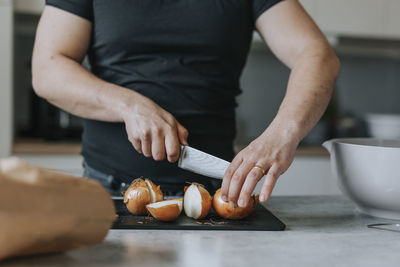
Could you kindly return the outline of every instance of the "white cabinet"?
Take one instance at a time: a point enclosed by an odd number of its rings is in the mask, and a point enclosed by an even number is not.
[[[317,14],[317,1],[313,0],[300,0],[300,2],[310,15],[315,19]]]
[[[0,157],[9,155],[11,151],[12,139],[12,66],[12,39],[13,19],[12,4],[10,0],[0,0],[0,60],[0,132]]]
[[[291,166],[279,179],[272,194],[275,196],[293,196],[316,195],[339,195],[341,194],[336,181],[331,174],[329,157],[296,156]],[[259,193],[263,182],[262,179],[257,185],[255,192]]]
[[[394,36],[399,37],[400,35],[400,0],[390,0],[388,6],[388,15],[385,19],[387,24],[386,33],[389,36]]]
[[[336,35],[356,37],[379,38],[389,38],[400,39],[400,0],[299,0],[317,23],[324,33],[328,35]]]
[[[317,15],[317,21],[323,30],[328,33],[335,33],[337,32],[343,35],[376,36],[382,35],[384,31],[384,20],[386,8],[384,4],[385,0],[375,1],[377,0],[318,0]]]
[[[19,13],[38,14],[40,14],[41,13],[43,9],[45,4],[45,0],[14,0],[14,10]]]

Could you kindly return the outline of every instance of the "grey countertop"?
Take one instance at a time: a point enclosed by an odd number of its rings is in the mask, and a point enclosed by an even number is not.
[[[155,266],[202,266],[225,266],[229,267],[242,266],[246,267],[257,266],[400,266],[400,233],[367,228],[367,224],[390,221],[358,214],[352,202],[341,196],[323,196],[319,197],[273,197],[266,206],[287,225],[287,230],[279,232],[220,231],[124,230],[111,230],[106,239],[103,243],[92,247],[55,255],[32,257],[4,262],[1,266]]]

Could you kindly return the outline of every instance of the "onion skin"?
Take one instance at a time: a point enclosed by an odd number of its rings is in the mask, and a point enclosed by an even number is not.
[[[205,218],[208,214],[211,208],[212,204],[211,196],[207,190],[201,185],[198,185],[198,188],[202,197],[202,212],[199,218],[196,219],[201,219]]]
[[[127,208],[132,214],[137,215],[149,215],[147,208],[146,210],[146,205],[152,203],[151,198],[150,190],[148,184],[142,179],[138,178],[133,181],[127,190],[123,192],[124,198],[124,202]],[[158,192],[159,191],[162,195],[162,191],[151,182],[154,186],[159,189],[155,191],[156,199],[160,199],[161,198]],[[163,199],[163,194],[161,199]]]
[[[218,189],[215,194],[213,198],[213,207],[217,214],[223,218],[227,219],[236,220],[242,219],[250,215],[253,211],[259,201],[258,195],[254,196],[251,197],[249,201],[247,206],[243,208],[241,207],[235,207],[231,206],[228,202],[223,201],[221,197],[221,189]]]
[[[171,221],[176,219],[181,214],[182,210],[182,204],[180,206],[177,204],[172,204],[164,206],[157,208],[151,207],[151,204],[145,206],[152,216],[158,220],[163,221]],[[182,203],[183,199],[181,198],[179,199],[173,199],[179,201]]]

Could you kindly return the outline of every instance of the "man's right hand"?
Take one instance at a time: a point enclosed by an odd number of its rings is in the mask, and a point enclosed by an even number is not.
[[[136,95],[133,105],[122,112],[122,117],[125,123],[128,138],[136,150],[147,157],[153,157],[155,160],[160,161],[167,158],[169,162],[174,162],[179,159],[180,151],[180,144],[187,145],[188,132],[173,116],[151,100],[141,95]]]
[[[80,64],[87,53],[92,33],[92,23],[85,19],[60,9],[50,6],[46,6],[43,12],[36,35],[35,45],[32,64],[33,84],[36,93],[53,104],[75,115],[89,119],[112,122],[124,122],[129,140],[137,151],[148,157],[152,157],[156,160],[162,160],[167,157],[170,162],[178,160],[180,152],[180,144],[187,145],[188,132],[173,116],[148,98],[134,91],[102,80],[86,70]]]

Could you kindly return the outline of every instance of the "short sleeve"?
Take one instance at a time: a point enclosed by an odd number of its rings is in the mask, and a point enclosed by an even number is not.
[[[53,6],[55,7],[76,15],[81,17],[90,21],[93,21],[93,0],[46,0],[46,5]]]
[[[284,0],[251,0],[252,2],[252,4],[253,20],[256,21],[258,17],[264,13],[267,10],[276,4]]]

